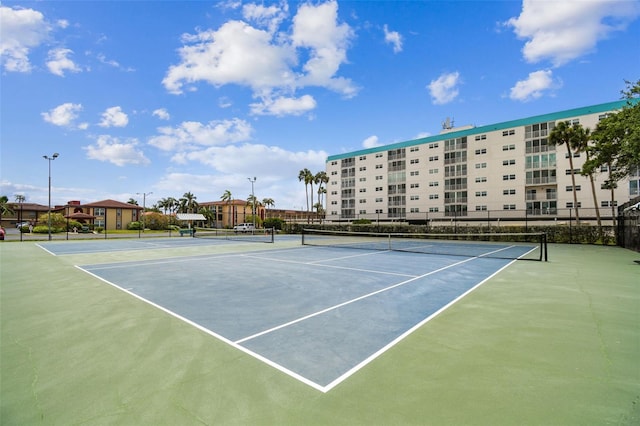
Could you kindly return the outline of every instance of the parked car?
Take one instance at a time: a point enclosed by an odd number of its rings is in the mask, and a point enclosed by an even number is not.
[[[30,224],[30,222],[26,221],[24,222],[20,222],[16,224],[16,228],[20,229],[21,228],[27,226],[27,228]]]
[[[0,226],[0,240],[4,240],[5,238],[5,229]]]
[[[251,232],[255,231],[255,226],[251,223],[243,223],[236,225],[233,227],[233,231],[236,232]]]

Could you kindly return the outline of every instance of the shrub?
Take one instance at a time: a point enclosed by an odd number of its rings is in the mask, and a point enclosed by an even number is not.
[[[274,228],[278,230],[282,230],[284,227],[285,221],[279,218],[269,218],[264,221],[264,227],[267,228]]]
[[[137,222],[131,222],[127,225],[127,229],[130,230],[141,230],[142,228],[142,227],[141,223],[136,221]]]

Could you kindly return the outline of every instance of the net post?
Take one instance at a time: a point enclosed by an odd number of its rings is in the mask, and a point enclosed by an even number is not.
[[[305,230],[303,227],[301,230],[301,245],[305,245]]]
[[[543,234],[543,238],[544,256],[544,261],[547,262],[548,260],[548,251],[547,240],[547,236],[546,232],[544,233]]]

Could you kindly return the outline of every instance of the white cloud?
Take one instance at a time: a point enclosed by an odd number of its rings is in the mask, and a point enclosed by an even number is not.
[[[445,104],[454,100],[459,94],[458,86],[461,81],[459,72],[454,72],[452,73],[448,73],[442,74],[437,80],[432,80],[428,86],[427,86],[433,99],[433,104]]]
[[[48,51],[48,60],[46,64],[51,73],[63,77],[65,71],[73,72],[75,73],[81,71],[81,68],[76,65],[68,56],[74,53],[72,50],[64,48],[58,48]]]
[[[252,114],[259,115],[272,115],[276,116],[295,115],[301,115],[316,108],[316,101],[311,95],[303,95],[302,97],[298,98],[279,97],[275,99],[267,98],[263,98],[260,103],[254,103],[250,105]]]
[[[372,135],[364,140],[361,145],[365,148],[372,148],[377,147],[382,145],[379,141],[378,137],[374,135]]]
[[[541,70],[530,73],[526,80],[518,81],[515,86],[511,88],[509,97],[514,100],[527,101],[541,97],[546,89],[547,90],[552,89],[558,86],[553,80],[552,70]]]
[[[623,30],[640,14],[640,3],[626,0],[565,0],[561,2],[554,1],[524,0],[521,14],[516,18],[512,18],[504,24],[512,27],[519,38],[528,40],[522,50],[525,59],[532,64],[544,60],[550,60],[554,66],[560,66],[593,50],[599,41],[608,37],[612,32]]]
[[[398,32],[394,31],[389,31],[386,23],[383,28],[385,36],[385,42],[391,44],[393,48],[394,53],[398,53],[402,51],[402,36]]]
[[[153,146],[164,151],[176,151],[193,150],[203,146],[221,145],[246,141],[250,139],[253,130],[250,124],[243,120],[239,119],[212,121],[206,124],[198,122],[183,122],[179,127],[161,127],[157,129],[160,135],[150,138],[148,143]]]
[[[170,115],[166,109],[164,108],[159,108],[161,109],[157,109],[152,112],[152,115],[157,117],[162,120],[168,120],[170,119]]]
[[[138,141],[134,139],[123,141],[107,135],[100,135],[97,139],[95,144],[82,148],[86,150],[88,158],[96,160],[109,162],[118,166],[124,166],[128,164],[133,165],[145,165],[151,163],[141,150],[137,149]]]
[[[41,113],[41,115],[45,121],[57,126],[66,127],[73,127],[75,119],[78,117],[78,113],[83,109],[81,104],[64,103],[46,112]]]
[[[346,62],[346,51],[354,32],[347,24],[338,23],[336,2],[330,1],[319,5],[302,4],[293,19],[291,28],[278,31],[288,12],[287,2],[267,7],[253,4],[243,6],[243,18],[256,24],[255,26],[243,21],[228,21],[217,29],[182,35],[184,45],[178,51],[181,62],[169,68],[162,83],[169,92],[179,94],[187,90],[194,90],[194,84],[203,82],[216,86],[235,84],[251,88],[254,97],[263,99],[262,105],[253,104],[254,113],[271,113],[269,98],[284,103],[293,101],[298,107],[280,109],[277,115],[286,113],[297,114],[311,106],[309,95],[296,96],[297,91],[310,86],[324,87],[348,97],[354,96],[358,90],[349,79],[336,75],[341,65]],[[301,58],[307,59],[304,63],[300,63]]]
[[[288,12],[288,4],[284,1],[280,6],[274,5],[267,7],[263,5],[255,4],[247,4],[242,7],[243,16],[247,21],[251,21],[262,27],[268,28],[269,32],[274,33],[282,22],[286,17]]]
[[[28,72],[33,68],[28,57],[30,50],[42,44],[48,37],[51,27],[45,20],[43,14],[33,9],[25,9],[17,7],[15,9],[0,5],[0,60],[5,70],[12,72]]]
[[[125,127],[128,123],[128,117],[126,113],[122,112],[121,107],[117,106],[106,109],[102,116],[102,120],[98,125],[102,127]]]
[[[271,44],[273,38],[269,32],[257,29],[243,22],[237,21],[230,21],[221,26],[217,31],[203,31],[196,34],[182,36],[186,46],[179,49],[181,63],[170,67],[163,81],[165,88],[170,92],[175,94],[182,93],[184,85],[203,81],[215,86],[234,84],[249,86],[256,91],[266,88],[277,87],[293,87],[294,77],[289,68],[289,64],[295,62],[294,51],[288,46]]]
[[[294,46],[310,49],[308,61],[302,66],[306,74],[299,78],[299,84],[325,87],[349,97],[355,96],[357,89],[349,79],[335,76],[341,64],[346,62],[346,52],[350,42],[354,35],[353,30],[345,23],[339,24],[337,15],[338,5],[336,1],[331,1],[318,5],[302,4],[293,20],[293,31],[291,38]]]

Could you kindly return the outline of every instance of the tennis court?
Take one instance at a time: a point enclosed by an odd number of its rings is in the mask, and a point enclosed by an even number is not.
[[[360,235],[356,246],[344,244],[352,240],[339,233],[329,241],[323,233],[322,246],[301,246],[280,250],[264,249],[264,245],[243,243],[243,252],[225,252],[224,246],[237,247],[237,241],[205,239],[160,239],[156,241],[138,241],[88,242],[81,244],[44,243],[42,247],[53,254],[95,253],[101,250],[149,250],[188,246],[222,245],[222,253],[109,263],[78,265],[80,269],[204,331],[321,391],[327,392],[356,372],[403,338],[517,258],[537,248],[532,244],[517,245],[501,243],[447,246],[451,242],[418,240],[415,235],[398,251],[363,246]],[[455,253],[451,255],[413,253],[425,249]],[[461,249],[471,254],[463,258]],[[386,238],[382,248],[390,247]],[[306,245],[313,241],[307,236]]]
[[[106,241],[33,242],[0,244],[1,361],[0,416],[2,424],[334,424],[354,425],[389,424],[567,425],[600,424],[633,425],[640,419],[639,329],[640,293],[636,253],[615,247],[552,245],[548,262],[532,262],[495,258],[414,254],[406,252],[300,246],[300,236],[277,236],[274,244],[175,237],[140,249],[132,240],[107,250]]]

